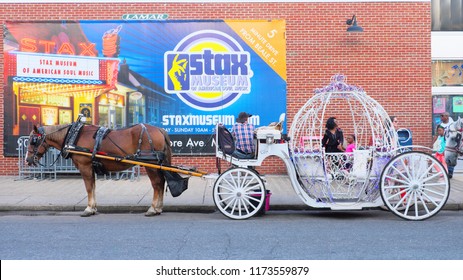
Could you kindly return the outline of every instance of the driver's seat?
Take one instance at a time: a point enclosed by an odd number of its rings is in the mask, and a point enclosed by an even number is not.
[[[218,123],[216,131],[217,135],[217,144],[218,150],[222,152],[227,155],[232,155],[235,150],[235,144],[234,139],[232,135],[228,129],[224,126]]]

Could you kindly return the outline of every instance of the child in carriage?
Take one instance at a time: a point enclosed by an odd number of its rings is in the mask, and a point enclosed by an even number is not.
[[[348,134],[346,137],[346,139],[347,145],[345,150],[346,156],[345,170],[350,170],[352,166],[353,156],[354,150],[356,149],[356,145],[355,142],[356,138],[354,134]]]
[[[346,146],[345,152],[351,155],[356,148],[355,142],[356,138],[354,134],[350,134],[346,136],[347,148]]]

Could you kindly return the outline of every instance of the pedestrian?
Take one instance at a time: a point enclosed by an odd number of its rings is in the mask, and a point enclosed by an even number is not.
[[[433,145],[433,151],[435,152],[435,156],[437,160],[442,163],[442,164],[447,172],[449,170],[445,161],[444,153],[446,144],[445,136],[444,138],[445,131],[444,127],[443,127],[439,125],[436,130],[437,138]]]
[[[452,124],[454,121],[448,112],[442,112],[440,116],[440,122],[438,125],[444,128],[445,131],[451,123]],[[437,139],[438,135],[436,133],[433,138],[433,144]]]
[[[441,123],[439,125],[443,127],[445,129],[447,129],[448,126],[454,122],[454,121],[448,112],[445,112],[440,115]]]

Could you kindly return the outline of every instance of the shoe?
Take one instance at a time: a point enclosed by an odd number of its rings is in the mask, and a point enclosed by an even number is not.
[[[451,179],[452,179],[453,175],[452,174],[448,174],[448,178]]]

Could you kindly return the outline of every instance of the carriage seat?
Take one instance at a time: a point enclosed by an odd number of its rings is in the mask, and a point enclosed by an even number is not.
[[[216,127],[216,142],[217,148],[216,155],[217,157],[217,152],[221,152],[222,153],[226,156],[232,157],[234,159],[242,161],[252,160],[256,158],[254,154],[252,159],[246,159],[240,158],[233,156],[233,154],[236,150],[235,141],[230,131],[224,126],[220,124],[219,123]]]
[[[368,177],[369,169],[369,163],[371,159],[371,151],[369,150],[354,150],[353,153],[353,164],[351,174],[354,177],[358,179],[365,179]]]
[[[300,139],[299,145],[302,152],[306,152],[313,153],[320,152],[322,148],[321,142],[323,137],[321,136],[301,136]]]

